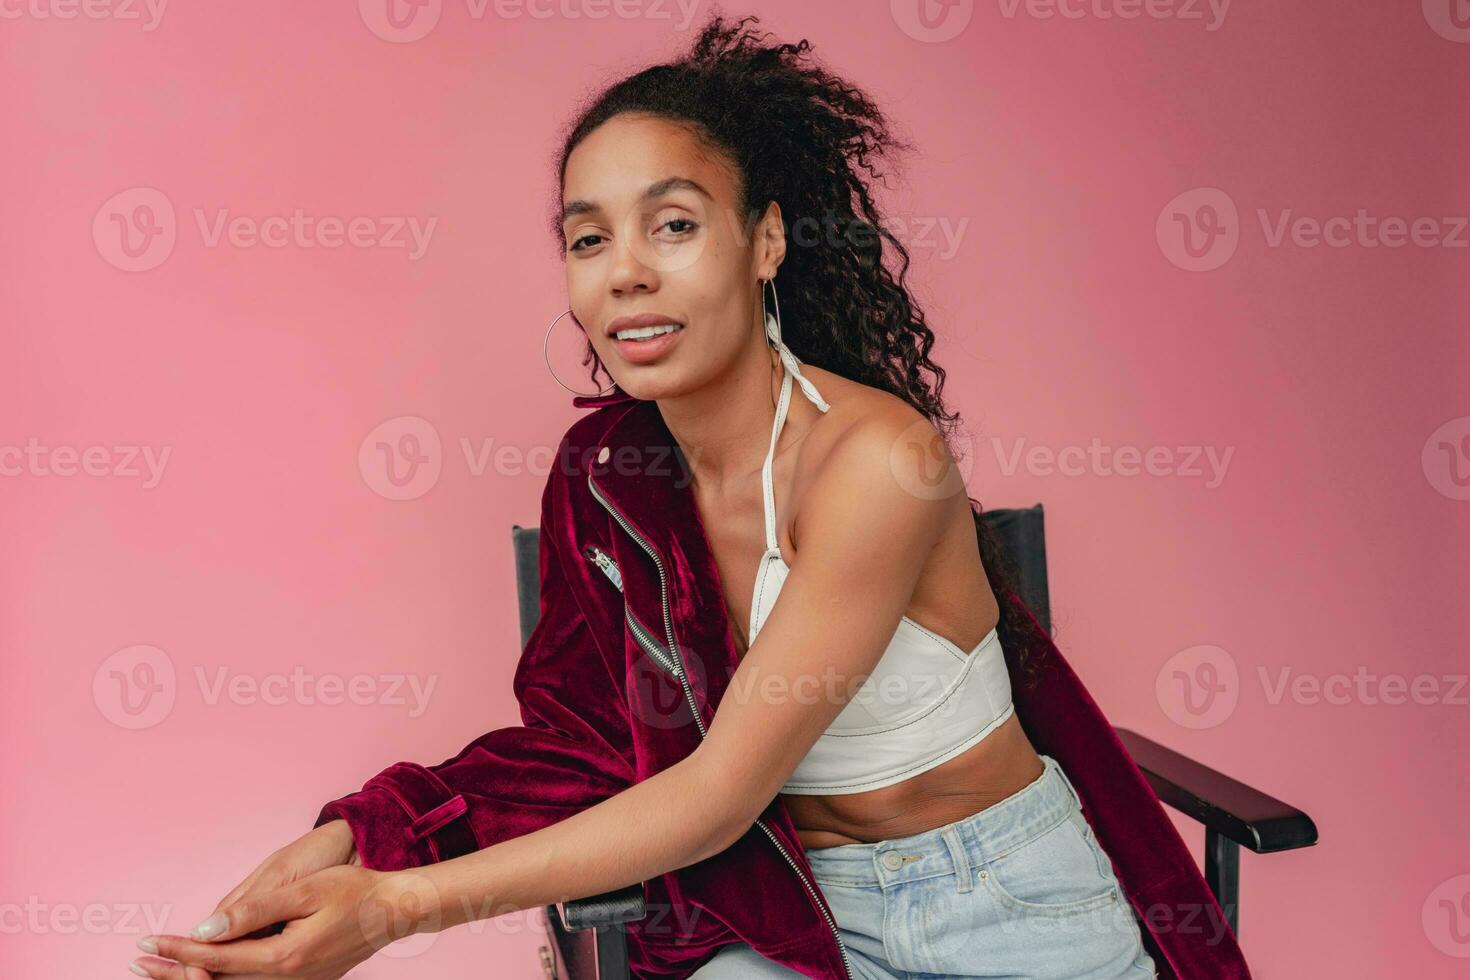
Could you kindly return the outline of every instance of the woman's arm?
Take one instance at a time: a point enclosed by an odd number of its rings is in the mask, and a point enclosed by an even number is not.
[[[928,554],[941,534],[963,484],[932,427],[915,425],[907,410],[861,422],[842,437],[814,479],[802,517],[802,545],[771,615],[735,673],[700,747],[679,763],[549,828],[414,872],[442,919],[430,929],[615,890],[703,860],[726,849],[746,832],[877,663],[904,614]],[[912,692],[888,692],[907,700]]]
[[[934,492],[946,481],[962,490],[932,429],[896,413],[858,422],[834,447],[816,478],[802,520],[802,546],[769,618],[732,678],[701,745],[683,761],[549,826],[434,864],[357,879],[353,873],[326,872],[294,884],[248,909],[228,909],[228,926],[216,939],[233,939],[278,919],[284,908],[296,919],[322,912],[323,927],[222,946],[160,936],[161,954],[227,972],[268,959],[313,964],[336,948],[362,958],[361,905],[389,906],[398,922],[392,938],[619,889],[698,862],[726,849],[747,830],[881,658],[908,604],[927,556],[943,531],[955,495]]]

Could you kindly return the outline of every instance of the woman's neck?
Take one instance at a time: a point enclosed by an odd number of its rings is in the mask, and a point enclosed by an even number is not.
[[[742,364],[715,383],[676,399],[657,401],[666,425],[688,463],[695,484],[718,495],[718,487],[730,481],[744,481],[759,471],[767,451],[783,372],[777,352],[765,343],[761,334],[760,354],[742,359]]]

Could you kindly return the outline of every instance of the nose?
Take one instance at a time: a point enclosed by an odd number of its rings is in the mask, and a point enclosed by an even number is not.
[[[657,257],[648,244],[640,240],[630,221],[630,226],[612,242],[613,258],[609,278],[609,287],[615,295],[641,290],[645,292],[657,290],[659,278],[654,262]]]

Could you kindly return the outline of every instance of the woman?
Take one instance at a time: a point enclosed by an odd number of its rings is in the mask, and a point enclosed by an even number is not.
[[[713,552],[739,663],[706,733],[688,758],[549,828],[441,864],[495,860],[495,914],[629,885],[715,857],[743,835],[775,794],[787,809],[836,924],[850,977],[961,976],[1151,978],[1155,969],[1070,781],[1053,757],[1037,753],[1015,713],[1001,639],[1028,628],[998,603],[992,584],[1011,591],[988,541],[977,551],[975,514],[940,433],[955,419],[940,402],[943,372],[928,359],[935,338],[902,282],[908,253],[884,230],[861,171],[896,143],[879,111],[856,89],[803,59],[808,43],[767,47],[743,27],[714,19],[683,62],[646,70],[613,87],[584,112],[565,140],[555,232],[564,251],[571,310],[601,368],[632,398],[655,403],[692,475],[691,491]],[[299,902],[227,916],[197,937],[218,946],[154,936],[153,950],[180,960],[140,959],[140,976],[204,978],[202,966],[231,974],[337,977],[380,946],[352,913],[384,882],[355,867]],[[263,864],[219,908],[357,858],[347,819],[331,819]],[[701,979],[801,976],[742,941],[726,943],[688,975]],[[263,925],[312,912],[320,923],[311,936],[233,961],[223,940],[272,932]],[[469,870],[435,881],[435,900],[469,894]],[[882,262],[885,240],[902,260],[896,280]],[[593,556],[618,581],[631,570]],[[669,655],[653,628],[644,648]],[[773,677],[787,697],[760,686]]]

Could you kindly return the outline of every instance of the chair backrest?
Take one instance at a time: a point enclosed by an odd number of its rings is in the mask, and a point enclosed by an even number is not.
[[[1040,503],[1027,508],[985,510],[981,518],[996,536],[1002,550],[1010,559],[1017,573],[1021,597],[1045,629],[1051,631],[1043,510]],[[539,618],[539,528],[512,525],[512,537],[518,594],[518,603],[522,648],[526,644]]]
[[[539,618],[539,526],[524,527],[512,524],[512,533],[518,600],[518,607],[522,649],[526,645]]]
[[[1043,507],[1039,503],[1027,508],[985,510],[980,517],[996,537],[1002,551],[1010,560],[1018,579],[1016,584],[1021,598],[1048,634],[1052,632]]]

